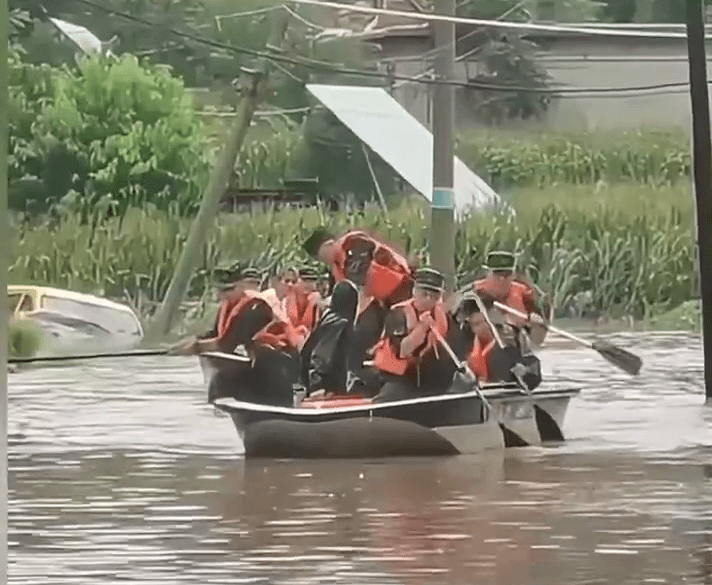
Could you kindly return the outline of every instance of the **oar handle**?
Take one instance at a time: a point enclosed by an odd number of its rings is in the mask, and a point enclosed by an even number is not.
[[[570,339],[589,348],[593,349],[593,344],[588,341],[548,324],[543,324],[547,329],[552,332],[563,337]],[[493,305],[502,310],[522,319],[529,320],[529,316],[522,312],[496,301],[495,301]]]
[[[451,347],[446,341],[435,327],[431,327],[430,329],[440,344],[446,351],[457,366],[462,369],[464,367]]]
[[[482,301],[480,297],[474,292],[474,298],[479,310],[483,316],[493,335],[497,344],[501,348],[505,347],[503,342],[496,327],[492,322],[489,317],[487,310]]]

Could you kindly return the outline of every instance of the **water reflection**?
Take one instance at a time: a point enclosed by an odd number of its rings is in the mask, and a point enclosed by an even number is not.
[[[234,456],[234,428],[205,404],[202,377],[194,362],[177,358],[123,363],[117,361],[27,370],[10,377],[10,583],[19,585],[135,582],[144,584],[321,583],[573,584],[712,583],[712,409],[702,408],[700,347],[688,338],[661,338],[638,343],[647,366],[638,380],[616,373],[597,357],[573,348],[557,348],[544,355],[544,365],[562,384],[573,378],[586,389],[571,405],[564,445],[449,459],[392,460],[387,462],[246,462]]]

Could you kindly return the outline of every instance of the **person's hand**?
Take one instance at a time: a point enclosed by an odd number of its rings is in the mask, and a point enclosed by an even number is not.
[[[536,313],[531,313],[529,317],[529,319],[532,325],[537,325],[545,327],[546,325],[544,318],[540,315]]]
[[[430,329],[435,325],[435,321],[430,313],[426,312],[420,316],[419,321],[422,326],[426,329]]]
[[[173,347],[168,351],[168,355],[181,355],[185,356],[192,355],[197,355],[199,352],[199,340],[196,338],[191,338],[180,343]]]

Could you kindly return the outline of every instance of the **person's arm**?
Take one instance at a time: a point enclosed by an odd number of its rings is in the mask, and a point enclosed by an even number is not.
[[[231,354],[240,345],[245,345],[248,350],[255,334],[269,324],[272,319],[272,311],[268,304],[260,300],[255,300],[247,306],[241,314],[228,324],[223,335],[208,339],[196,341],[195,353],[203,353],[209,351],[218,351]]]

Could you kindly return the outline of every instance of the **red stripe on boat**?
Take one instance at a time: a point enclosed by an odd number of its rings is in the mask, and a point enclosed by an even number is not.
[[[346,395],[342,396],[334,397],[324,399],[312,400],[306,399],[300,404],[300,408],[319,409],[324,409],[341,407],[358,406],[372,404],[371,400],[358,395]]]

